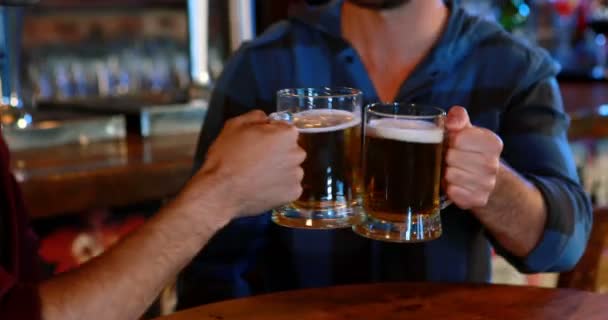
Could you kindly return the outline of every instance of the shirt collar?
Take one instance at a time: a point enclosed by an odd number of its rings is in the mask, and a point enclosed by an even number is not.
[[[456,0],[445,0],[446,4],[450,7],[450,15],[444,31],[436,45],[427,58],[425,62],[431,62],[434,68],[433,73],[444,71],[450,68],[451,64],[470,46],[470,42],[465,39],[459,39],[458,35],[462,28],[463,19],[465,15],[464,10],[458,6]],[[345,0],[333,0],[326,4],[319,6],[306,6],[295,15],[292,18],[335,38],[343,41],[341,26],[341,16],[342,6]]]

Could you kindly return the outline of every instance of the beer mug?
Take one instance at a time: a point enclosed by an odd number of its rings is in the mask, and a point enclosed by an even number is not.
[[[352,228],[356,233],[372,239],[395,242],[417,242],[437,239],[442,233],[440,210],[451,204],[440,196],[440,188],[443,165],[444,141],[444,125],[446,114],[442,109],[412,104],[390,103],[376,103],[368,106],[365,111],[363,153],[363,176],[364,194],[363,205],[366,215],[363,222]]]
[[[293,203],[274,209],[272,218],[274,222],[287,227],[313,229],[329,229],[350,227],[362,219],[361,204],[362,197],[361,174],[361,122],[362,94],[359,90],[348,88],[302,88],[280,90],[277,94],[277,112],[270,115],[273,120],[286,121],[294,125],[299,131],[298,143],[308,154],[302,165],[304,173],[302,184],[303,194]]]

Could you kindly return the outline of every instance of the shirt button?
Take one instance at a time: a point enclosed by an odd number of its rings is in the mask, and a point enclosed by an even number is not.
[[[345,61],[350,64],[351,64],[355,61],[354,60],[353,56],[346,56]]]

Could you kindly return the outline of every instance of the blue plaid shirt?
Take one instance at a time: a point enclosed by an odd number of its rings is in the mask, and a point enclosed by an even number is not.
[[[428,104],[448,108],[454,105],[466,106],[474,124],[495,131],[504,141],[503,160],[538,187],[545,199],[548,216],[543,236],[536,248],[525,258],[514,257],[496,243],[474,216],[453,206],[441,214],[444,232],[439,240],[417,244],[400,244],[376,242],[354,235],[350,230],[309,231],[287,229],[272,224],[269,214],[235,221],[220,232],[182,274],[180,285],[180,307],[266,292],[341,284],[386,281],[416,281],[485,282],[490,279],[491,245],[514,266],[522,272],[560,271],[573,267],[583,253],[591,227],[592,207],[579,182],[566,136],[569,121],[564,111],[555,77],[560,69],[544,51],[517,40],[492,23],[470,16],[454,4],[450,4],[451,11],[446,30],[432,51],[400,88],[397,100]],[[196,159],[197,169],[202,163],[207,149],[217,136],[226,120],[259,107],[269,113],[275,111],[275,94],[278,89],[294,87],[345,86],[362,89],[366,103],[380,100],[357,52],[342,36],[340,27],[341,1],[334,1],[328,5],[308,11],[274,26],[254,41],[246,44],[233,56],[216,85],[200,138]]]

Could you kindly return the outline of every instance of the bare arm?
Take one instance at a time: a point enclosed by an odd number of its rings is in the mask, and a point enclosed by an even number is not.
[[[502,114],[501,138],[485,129],[472,126],[465,111],[457,107],[451,109],[446,124],[450,137],[450,147],[446,157],[446,176],[448,196],[461,208],[470,210],[484,225],[492,239],[496,250],[521,272],[559,272],[569,270],[577,263],[583,253],[590,233],[592,221],[592,206],[579,181],[567,138],[568,118],[564,111],[557,81],[553,78],[548,78],[533,85],[514,99],[510,108]]]
[[[103,255],[73,272],[61,275],[42,284],[40,288],[44,319],[48,320],[61,319],[137,319],[141,314],[154,300],[162,288],[179,272],[210,238],[213,234],[228,222],[228,218],[235,213],[221,203],[225,196],[221,192],[226,186],[209,174],[202,179],[209,181],[197,186],[209,191],[195,203],[184,194],[161,211],[140,229]],[[213,212],[218,215],[199,215],[198,212]]]
[[[540,240],[546,223],[547,213],[545,204],[541,193],[533,184],[526,180],[505,164],[501,163],[497,175],[496,185],[488,200],[487,204],[483,207],[472,209],[473,214],[479,219],[486,228],[503,247],[517,257],[525,257],[533,250]]]
[[[255,111],[228,121],[221,134],[210,149],[205,166],[193,178],[177,198],[133,234],[104,254],[88,263],[79,269],[43,283],[40,288],[43,318],[47,320],[108,319],[137,319],[153,301],[162,288],[180,271],[217,231],[227,224],[231,219],[264,211],[297,198],[301,192],[300,184],[303,174],[300,165],[305,157],[305,152],[297,146],[297,129],[282,123],[268,123],[262,111]]]

